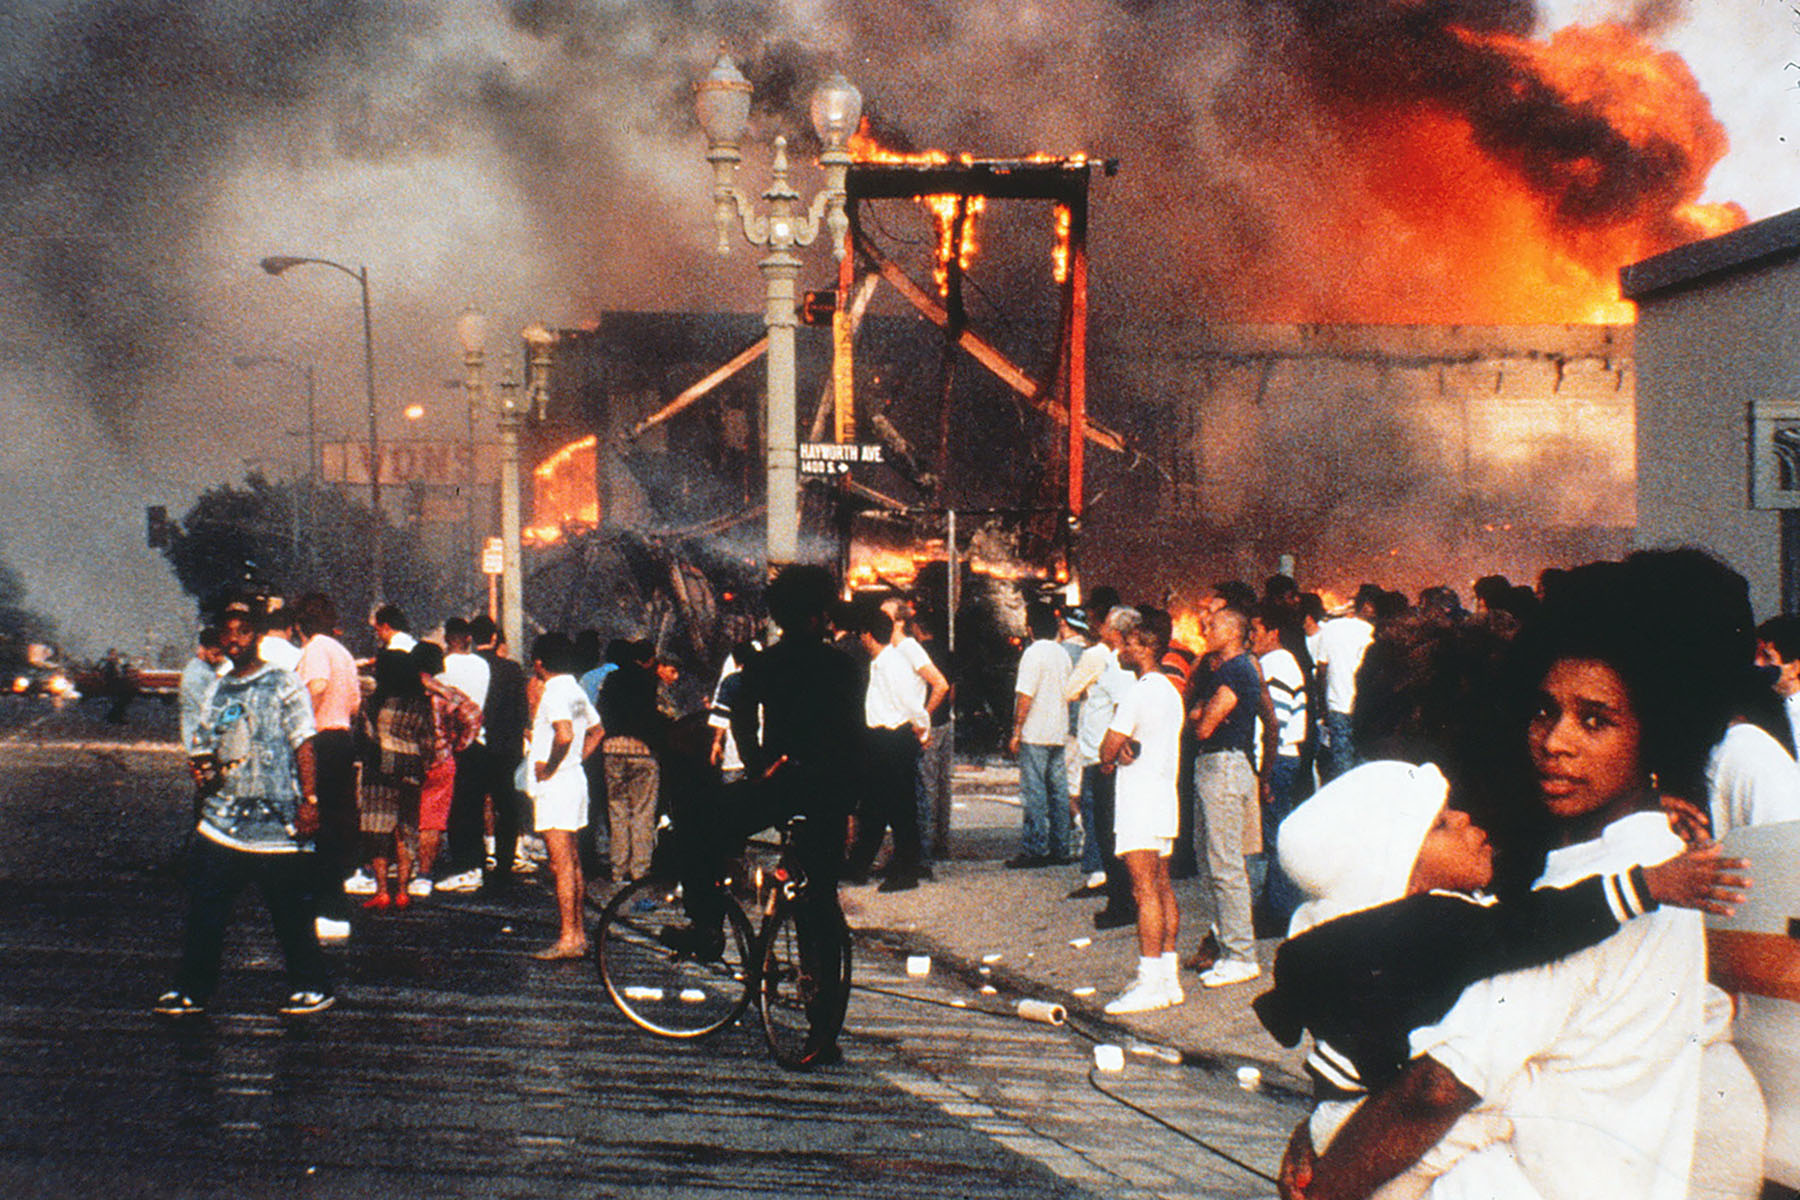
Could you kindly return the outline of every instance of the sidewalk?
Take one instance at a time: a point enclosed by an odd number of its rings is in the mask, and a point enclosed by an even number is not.
[[[1186,1002],[1172,1009],[1120,1017],[1105,1016],[1103,1006],[1129,984],[1137,967],[1135,928],[1095,931],[1090,918],[1103,901],[1065,898],[1082,880],[1077,865],[1011,871],[1001,865],[1018,847],[1017,768],[997,758],[987,763],[957,762],[949,857],[935,865],[936,879],[912,891],[882,894],[872,885],[844,889],[844,908],[856,932],[910,954],[931,956],[933,977],[962,979],[975,1001],[982,985],[992,986],[1007,1004],[1028,997],[1059,1002],[1084,1026],[1180,1050],[1186,1061],[1231,1069],[1248,1064],[1260,1069],[1265,1084],[1310,1093],[1301,1050],[1282,1047],[1259,1025],[1250,1003],[1270,986],[1269,968],[1278,940],[1268,939],[1257,945],[1264,975],[1247,983],[1218,989],[1205,989],[1192,971],[1181,972]],[[1175,881],[1182,917],[1181,956],[1190,954],[1211,923],[1211,906],[1200,878]]]

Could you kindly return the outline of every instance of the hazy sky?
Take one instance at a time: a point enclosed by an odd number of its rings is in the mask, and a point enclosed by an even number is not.
[[[805,94],[827,69],[843,67],[892,131],[920,141],[1003,155],[1037,149],[1119,155],[1125,170],[1096,196],[1096,303],[1150,312],[1172,303],[1227,320],[1241,301],[1240,263],[1262,266],[1332,313],[1331,272],[1300,280],[1304,246],[1336,235],[1307,223],[1340,192],[1359,148],[1305,92],[1306,58],[1334,48],[1297,33],[1299,1],[1237,5],[1201,0],[323,0],[46,0],[0,8],[0,422],[0,551],[78,653],[187,639],[192,613],[159,556],[142,546],[143,505],[162,502],[181,514],[204,486],[241,478],[250,463],[278,477],[301,471],[298,376],[275,369],[235,371],[232,356],[266,352],[317,365],[323,433],[354,431],[364,420],[355,284],[317,267],[270,279],[254,265],[267,253],[309,254],[370,267],[385,428],[411,400],[427,405],[424,432],[460,437],[465,413],[442,382],[458,373],[454,318],[472,300],[491,311],[495,351],[524,324],[576,325],[609,308],[757,308],[761,284],[746,246],[723,262],[712,256],[708,171],[691,114],[691,87],[724,37],[759,84],[755,138],[801,127]],[[1704,198],[1740,203],[1753,219],[1800,205],[1800,21],[1784,1],[1544,0],[1537,29],[1605,18],[1627,20],[1686,56],[1732,140]],[[1445,7],[1515,31],[1533,10],[1528,0],[1456,0]],[[766,159],[751,150],[743,183],[759,188]],[[1387,9],[1346,0],[1317,14]],[[1193,246],[1172,259],[1163,239]]]

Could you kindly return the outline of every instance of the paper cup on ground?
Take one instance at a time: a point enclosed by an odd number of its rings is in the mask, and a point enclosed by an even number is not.
[[[1236,1074],[1238,1085],[1245,1090],[1256,1090],[1260,1087],[1261,1081],[1260,1069],[1253,1066],[1242,1066],[1237,1069]]]
[[[1093,1050],[1094,1067],[1101,1072],[1116,1073],[1123,1071],[1125,1058],[1123,1049],[1116,1044],[1097,1044]]]
[[[916,977],[924,977],[930,975],[931,965],[931,958],[926,955],[911,955],[906,960],[906,971],[909,976]]]

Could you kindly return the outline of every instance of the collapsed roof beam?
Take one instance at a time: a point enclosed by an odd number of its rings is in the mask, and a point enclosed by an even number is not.
[[[1026,401],[1064,427],[1069,423],[1068,410],[1064,405],[1046,397],[1042,387],[994,346],[966,327],[954,334],[956,343]],[[858,233],[857,249],[896,290],[923,315],[941,328],[948,330],[951,324],[950,313],[866,237]],[[1087,441],[1119,453],[1127,453],[1127,446],[1121,434],[1089,420],[1084,424]]]

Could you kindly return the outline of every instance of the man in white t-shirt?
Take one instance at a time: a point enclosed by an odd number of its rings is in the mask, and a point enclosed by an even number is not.
[[[1292,637],[1298,632],[1298,623],[1290,611],[1270,604],[1251,616],[1251,649],[1257,656],[1275,718],[1272,738],[1265,729],[1258,743],[1264,755],[1274,746],[1274,760],[1262,775],[1268,782],[1262,812],[1265,851],[1272,850],[1272,836],[1299,801],[1308,708],[1308,688],[1305,674],[1294,654],[1282,645],[1283,629]],[[1265,867],[1260,891],[1253,876],[1253,903],[1260,902],[1261,916],[1282,930],[1303,895],[1285,874],[1275,853],[1264,853]]]
[[[294,612],[277,598],[273,607],[257,621],[259,630],[258,653],[262,661],[292,673],[298,668],[302,648],[294,639]]]
[[[587,949],[582,912],[585,889],[576,837],[588,820],[588,788],[581,762],[594,751],[604,733],[597,714],[573,673],[577,665],[573,643],[561,633],[542,634],[532,646],[533,672],[543,685],[532,728],[529,754],[529,793],[534,804],[536,829],[545,842],[555,879],[560,928],[558,940],[533,955],[541,959],[583,958]]]
[[[445,878],[438,881],[438,891],[471,891],[481,887],[487,854],[484,815],[485,782],[490,771],[485,753],[486,739],[484,726],[467,748],[456,753],[452,803],[447,822],[448,864]],[[445,667],[436,680],[467,695],[477,708],[485,708],[493,670],[487,660],[474,653],[472,631],[468,619],[454,615],[444,623]]]
[[[1358,591],[1352,615],[1326,621],[1321,628],[1313,654],[1322,682],[1325,702],[1323,720],[1325,742],[1319,763],[1320,780],[1329,781],[1357,764],[1351,733],[1351,716],[1355,703],[1356,673],[1374,636],[1374,621],[1380,588],[1365,583]]]
[[[1130,873],[1137,906],[1138,968],[1134,983],[1104,1009],[1113,1015],[1168,1008],[1183,1002],[1176,951],[1180,914],[1169,873],[1169,861],[1179,829],[1177,781],[1184,707],[1179,690],[1158,667],[1167,645],[1155,626],[1140,625],[1126,637],[1120,653],[1121,663],[1139,677],[1120,703],[1100,747],[1101,766],[1116,766],[1114,837],[1116,854]]]
[[[752,639],[736,644],[725,658],[709,706],[707,723],[712,732],[709,760],[712,766],[719,768],[722,782],[731,783],[744,777],[744,767],[735,738],[730,727],[736,694],[741,684],[741,673],[745,662],[762,648],[759,641]]]
[[[1709,756],[1705,772],[1713,839],[1721,839],[1734,828],[1800,819],[1800,766],[1772,736],[1750,721],[1738,720],[1730,725]]]
[[[403,610],[392,604],[385,604],[378,607],[371,616],[371,625],[379,648],[399,651],[410,652],[417,643],[410,631],[410,624]]]
[[[1068,702],[1064,695],[1072,667],[1066,650],[1055,640],[1059,622],[1051,606],[1035,602],[1028,606],[1027,623],[1032,639],[1020,659],[1015,690],[1015,715],[1007,750],[1019,759],[1022,830],[1020,852],[1004,864],[1010,868],[1033,868],[1071,861],[1073,826],[1067,792],[1064,753],[1068,732]]]
[[[856,836],[846,857],[845,882],[865,881],[888,828],[893,828],[894,844],[880,891],[915,889],[924,875],[916,796],[918,750],[930,735],[930,709],[941,702],[948,689],[947,681],[915,638],[894,636],[899,630],[892,615],[882,609],[868,612],[860,637],[865,651],[872,656],[864,717],[868,729],[866,774],[867,790],[859,807]]]
[[[1112,602],[1103,613],[1096,610],[1098,640],[1084,652],[1067,684],[1066,694],[1078,704],[1076,726],[1082,790],[1080,803],[1084,829],[1083,868],[1089,875],[1069,898],[1105,894],[1104,920],[1096,919],[1097,927],[1107,928],[1135,922],[1135,913],[1127,871],[1114,852],[1115,801],[1114,772],[1100,767],[1100,748],[1118,706],[1135,682],[1135,677],[1120,664],[1118,653],[1127,635],[1141,624],[1140,612]]]

